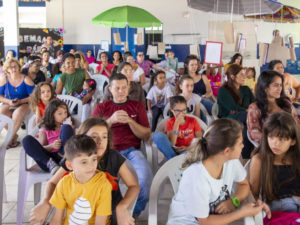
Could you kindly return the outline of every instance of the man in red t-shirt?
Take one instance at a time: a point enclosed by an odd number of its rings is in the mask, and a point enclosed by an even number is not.
[[[94,108],[93,117],[100,117],[105,119],[110,126],[113,134],[113,141],[115,149],[117,150],[132,163],[136,170],[141,188],[133,214],[136,218],[144,209],[149,199],[149,194],[153,176],[150,164],[146,159],[140,149],[140,144],[141,140],[147,141],[150,136],[150,128],[145,107],[141,102],[127,99],[129,87],[127,77],[121,74],[115,74],[110,77],[109,91],[112,93],[113,99],[99,104]]]

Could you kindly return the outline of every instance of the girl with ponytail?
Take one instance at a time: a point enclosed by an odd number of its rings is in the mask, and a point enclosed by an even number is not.
[[[267,205],[259,200],[255,203],[249,203],[236,210],[242,201],[247,198],[250,189],[249,184],[246,178],[246,172],[241,164],[239,160],[243,146],[242,129],[242,125],[236,120],[226,118],[213,121],[201,139],[196,145],[187,151],[186,157],[182,167],[187,169],[183,173],[178,192],[174,197],[171,204],[168,221],[167,225],[176,225],[183,224],[187,225],[212,224],[225,225],[244,217],[255,215],[262,210],[265,210],[269,218],[270,211]],[[232,194],[232,187],[235,182],[237,185],[236,192]]]

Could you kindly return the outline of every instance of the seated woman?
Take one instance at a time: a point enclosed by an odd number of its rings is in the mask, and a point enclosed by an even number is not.
[[[114,67],[114,64],[109,63],[108,58],[108,56],[106,52],[102,52],[100,55],[101,64],[96,68],[97,73],[100,74],[101,74],[107,77],[108,79],[111,75],[112,71]]]
[[[244,85],[245,79],[246,79],[245,70],[241,66],[233,64],[229,67],[226,72],[227,80],[221,88],[219,89],[217,102],[219,107],[219,117],[222,118],[226,117],[235,119],[245,124],[247,116],[247,110],[250,104],[254,101],[254,97],[249,87]]]
[[[122,53],[119,51],[113,51],[112,54],[113,63],[115,66],[119,66],[120,63],[124,61],[123,60]]]
[[[300,100],[300,83],[295,77],[288,73],[284,73],[284,67],[281,61],[279,60],[272,60],[269,64],[269,70],[273,70],[276,71],[282,75],[284,79],[284,88],[286,96],[290,98],[290,99],[293,103]],[[292,95],[292,89],[296,90],[295,91],[295,96]]]
[[[41,64],[41,58],[37,56],[30,56],[28,62],[28,68],[23,68],[21,72],[23,74],[31,78],[35,85],[41,82],[46,81],[46,78],[44,73],[40,70]]]
[[[26,76],[20,73],[21,67],[17,59],[11,58],[5,61],[4,68],[6,75],[0,77],[0,102],[4,103],[0,107],[0,114],[3,114],[13,119],[14,123],[13,135],[8,147],[9,148],[17,147],[21,143],[17,141],[18,137],[17,133],[24,119],[24,116],[29,113],[29,107],[28,103],[30,99],[30,95],[35,87],[33,82],[29,76]]]
[[[121,73],[127,77],[129,85],[129,91],[128,95],[129,99],[138,101],[144,103],[142,104],[146,104],[146,101],[143,88],[142,87],[139,83],[132,81],[133,73],[134,72],[131,64],[127,62],[121,62],[116,71],[117,73]],[[111,93],[109,90],[109,85],[107,85],[104,90],[103,102],[104,101],[112,100],[113,98]]]
[[[256,199],[261,195],[263,200],[270,205],[271,211],[279,211],[300,213],[300,166],[299,162],[300,152],[300,132],[298,124],[289,112],[276,112],[269,116],[265,122],[264,125],[261,143],[251,159],[250,166],[250,185],[252,193]]]
[[[104,120],[97,118],[89,118],[79,127],[78,134],[86,134],[94,139],[98,148],[98,169],[107,173],[107,177],[114,178],[109,180],[113,183],[112,200],[112,212],[111,225],[121,224],[134,224],[134,218],[128,213],[128,208],[136,199],[140,190],[139,184],[128,168],[125,162],[126,160],[119,152],[112,149],[112,135],[109,127]],[[41,223],[46,219],[51,207],[49,201],[59,180],[63,177],[66,172],[64,162],[62,166],[46,185],[44,199],[36,206],[32,209],[30,220],[32,224]],[[118,175],[122,179],[128,188],[125,195],[123,197],[118,186]]]
[[[64,87],[68,95],[74,95],[75,93],[79,94],[81,93],[83,84],[86,79],[90,79],[90,77],[86,70],[82,69],[79,69],[75,68],[75,57],[74,55],[70,53],[66,53],[63,58],[63,62],[65,71],[59,78],[57,82],[56,90],[56,94],[62,94],[62,91]],[[91,92],[84,96],[82,100],[83,104],[85,104],[90,101],[95,91],[91,91]]]
[[[242,56],[240,53],[235,53],[237,54],[234,54],[229,63],[228,63],[224,66],[225,74],[227,70],[231,65],[233,65],[234,64],[242,66],[243,57]]]
[[[145,60],[144,52],[142,51],[138,51],[136,55],[136,59],[135,63],[140,67],[143,69],[145,76],[150,78],[150,71],[152,67],[155,64],[149,60]]]
[[[213,104],[212,100],[210,98],[212,97],[213,93],[211,88],[210,83],[206,75],[202,74],[198,74],[198,60],[197,56],[193,55],[188,55],[190,56],[187,56],[184,62],[184,74],[188,74],[190,76],[194,79],[194,88],[193,93],[198,94],[201,98],[201,102],[205,107],[210,115],[212,115],[211,113]]]
[[[166,122],[165,133],[159,132],[154,133],[152,137],[154,142],[167,159],[170,159],[183,152],[185,152],[192,142],[195,137],[202,137],[202,130],[196,118],[185,115],[187,112],[187,104],[185,98],[182,96],[173,96],[170,100],[171,118]]]
[[[131,53],[132,52],[125,52],[124,55],[124,61],[129,63],[131,64],[134,71],[132,79],[132,81],[140,83],[141,85],[142,86],[146,84],[146,79],[144,71],[137,63],[135,63],[133,56]]]
[[[258,79],[255,91],[256,101],[250,105],[248,109],[247,124],[249,137],[255,142],[260,143],[261,138],[262,134],[262,128],[265,121],[271,113],[285,111],[292,114],[296,120],[300,123],[297,113],[295,109],[292,105],[289,99],[285,94],[283,86],[284,86],[284,80],[283,76],[279,73],[275,71],[268,70],[262,72]]]

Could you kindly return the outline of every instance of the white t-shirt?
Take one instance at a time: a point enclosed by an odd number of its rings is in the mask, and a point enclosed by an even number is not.
[[[187,113],[192,114],[194,114],[195,116],[195,111],[196,105],[200,104],[201,98],[200,96],[194,93],[193,92],[190,98],[187,102]],[[182,94],[179,95],[183,96]]]
[[[133,76],[132,81],[139,82],[140,82],[140,77],[143,73],[144,75],[144,70],[140,67],[139,66],[135,72],[134,72]]]
[[[246,177],[246,172],[239,160],[237,159],[228,161],[223,166],[223,171],[220,179],[216,179],[210,176],[210,175],[202,163],[202,162],[191,164],[183,173],[177,194],[174,197],[170,208],[168,224],[174,224],[169,221],[177,221],[176,225],[179,221],[196,221],[196,218],[207,218],[210,214],[214,214],[214,211],[217,205],[222,201],[229,199],[232,189],[233,183],[243,181]]]
[[[148,98],[151,102],[151,107],[156,106],[160,108],[164,107],[167,103],[168,98],[172,97],[173,95],[171,90],[169,86],[166,84],[164,88],[161,90],[155,85],[151,88],[146,97],[147,100]]]

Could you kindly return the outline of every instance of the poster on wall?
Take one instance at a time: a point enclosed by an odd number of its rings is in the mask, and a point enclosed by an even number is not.
[[[55,54],[58,50],[63,49],[63,28],[20,28],[19,31],[19,49],[20,57],[24,57],[24,56],[28,57],[31,53],[36,53],[40,52],[42,45],[45,44],[48,36],[51,36],[52,40],[52,42],[51,46],[53,49],[51,56],[55,57]]]
[[[209,64],[214,64],[218,65],[221,64],[222,56],[222,51],[223,43],[221,42],[215,42],[207,41],[206,44],[205,52],[204,63]]]

